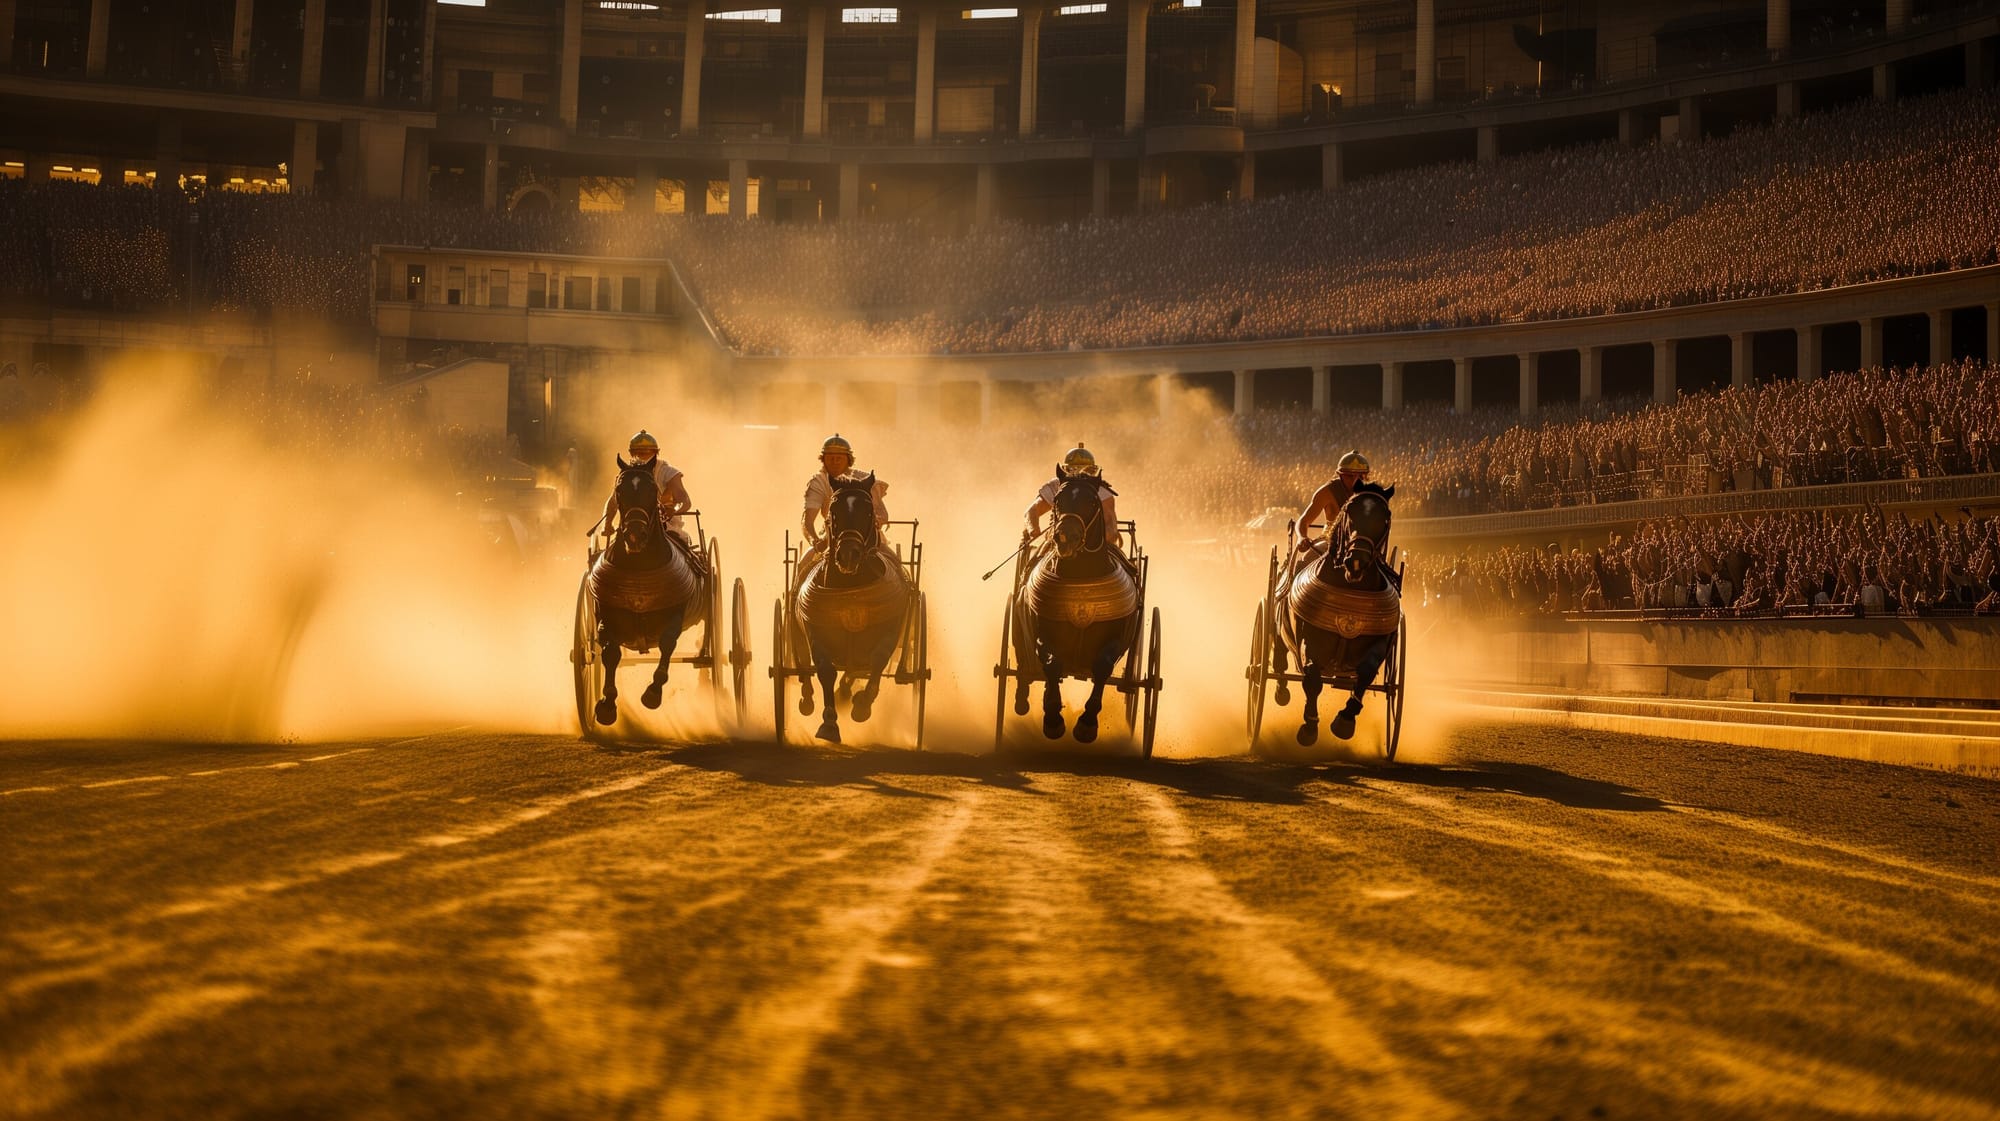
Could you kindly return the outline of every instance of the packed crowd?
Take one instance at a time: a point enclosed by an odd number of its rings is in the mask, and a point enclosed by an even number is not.
[[[1617,537],[1596,549],[1508,548],[1436,559],[1417,579],[1423,596],[1461,610],[1506,615],[1622,610],[1688,612],[1727,616],[1916,614],[2000,615],[2000,517],[1915,519],[1875,508],[1647,522],[1628,537]]]
[[[1385,331],[1600,314],[1783,292],[1994,263],[2000,255],[2000,93],[1965,91],[1883,105],[1869,103],[1696,144],[1559,150],[1507,160],[1497,167],[1433,166],[1362,181],[1343,190],[1052,227],[1002,222],[948,238],[914,223],[847,223],[821,228],[635,213],[488,212],[445,205],[211,191],[192,203],[144,188],[0,183],[0,297],[139,311],[194,300],[199,308],[261,312],[293,306],[354,323],[366,319],[373,244],[675,258],[724,334],[747,351],[786,354],[1066,350]]]

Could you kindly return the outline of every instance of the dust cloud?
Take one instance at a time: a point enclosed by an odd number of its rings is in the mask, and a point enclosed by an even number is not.
[[[769,663],[785,533],[797,539],[801,495],[825,429],[763,416],[725,386],[692,384],[663,362],[600,372],[565,403],[564,427],[593,443],[571,523],[528,560],[495,546],[434,462],[341,432],[296,432],[303,420],[236,407],[230,386],[153,361],[106,370],[87,405],[0,448],[0,616],[10,637],[0,649],[0,736],[268,741],[472,729],[554,733],[577,731],[569,658],[584,536],[612,476],[611,454],[639,426],[659,434],[666,459],[684,470],[707,537],[720,548],[726,606],[738,579],[747,597],[748,713],[741,726],[694,667],[675,665],[663,709],[648,713],[636,704],[648,668],[622,668],[620,737],[769,739],[772,727]],[[1095,451],[1152,561],[1147,606],[1161,613],[1164,684],[1157,750],[1166,755],[1234,754],[1243,750],[1251,614],[1263,590],[1269,542],[1243,544],[1188,517],[1178,496],[1221,459],[1210,398],[1184,392],[1161,415],[1153,390],[1109,379],[1052,386],[981,424],[912,430],[857,417],[836,425],[855,445],[860,468],[881,473],[892,517],[918,519],[931,632],[926,746],[982,753],[993,744],[1000,624],[1013,566],[980,579],[1018,543],[1022,513],[1065,449],[1082,439]],[[1403,757],[1419,757],[1449,718],[1426,684],[1449,679],[1417,620]],[[888,683],[872,720],[841,723],[848,745],[908,747],[915,737],[908,689]],[[1344,747],[1325,735],[1315,753],[1377,756],[1381,699],[1372,696],[1357,739]],[[1098,752],[1129,753],[1121,697],[1109,691]],[[1300,702],[1266,708],[1264,743],[1289,745]],[[1010,744],[1044,745],[1037,719],[1008,711]],[[814,723],[789,710],[787,739],[806,743]],[[1079,710],[1088,685],[1067,683],[1068,712]]]

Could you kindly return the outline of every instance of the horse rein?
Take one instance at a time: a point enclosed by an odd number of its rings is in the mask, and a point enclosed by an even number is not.
[[[1092,527],[1101,523],[1103,518],[1103,507],[1101,499],[1093,509],[1088,519],[1073,512],[1058,512],[1050,526],[1049,532],[1052,542],[1058,537],[1058,528],[1066,522],[1074,522],[1080,525],[1080,542],[1072,553],[1064,554],[1057,546],[1057,554],[1063,556],[1073,556],[1079,553],[1095,553],[1104,551],[1109,541],[1108,534],[1095,549],[1087,546],[1088,535]]]

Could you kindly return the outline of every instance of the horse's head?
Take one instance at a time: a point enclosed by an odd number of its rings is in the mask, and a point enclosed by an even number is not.
[[[1099,494],[1099,480],[1083,474],[1065,476],[1059,466],[1057,473],[1058,488],[1052,504],[1054,519],[1051,526],[1051,537],[1057,556],[1069,559],[1080,552],[1101,550],[1104,546],[1106,530],[1103,520],[1103,502]]]
[[[649,465],[629,463],[621,457],[615,457],[620,473],[614,492],[620,514],[615,544],[626,553],[635,554],[646,552],[654,543],[658,532],[659,493]]]
[[[1342,570],[1342,578],[1350,585],[1366,581],[1385,551],[1391,524],[1390,502],[1395,488],[1364,482],[1357,485],[1342,509],[1336,527],[1334,556]]]
[[[829,530],[832,564],[842,575],[851,575],[858,571],[866,556],[877,547],[878,535],[873,494],[876,476],[871,472],[866,478],[857,480],[835,480],[829,515]]]

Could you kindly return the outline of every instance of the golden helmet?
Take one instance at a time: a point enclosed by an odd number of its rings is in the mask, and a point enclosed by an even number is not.
[[[1340,459],[1338,466],[1339,473],[1357,473],[1365,478],[1369,474],[1370,468],[1369,461],[1357,451],[1351,451]]]
[[[637,454],[643,450],[658,455],[660,445],[656,438],[646,431],[642,429],[631,438],[628,451],[632,454]]]
[[[851,463],[853,456],[853,451],[849,442],[836,432],[822,443],[821,457],[836,452],[847,455]]]
[[[1086,474],[1095,477],[1100,474],[1100,469],[1092,453],[1085,448],[1084,443],[1080,442],[1066,453],[1062,462],[1064,473],[1070,475]]]

